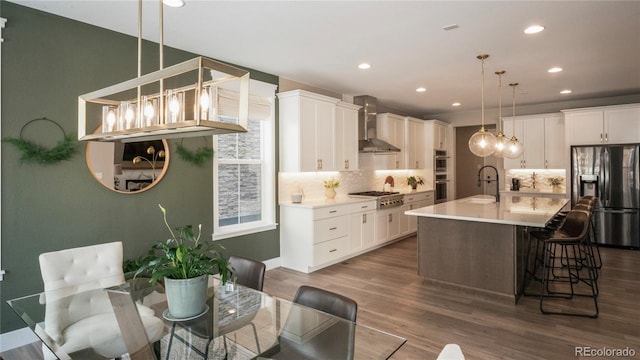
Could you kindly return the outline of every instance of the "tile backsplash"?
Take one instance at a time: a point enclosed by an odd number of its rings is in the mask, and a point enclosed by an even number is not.
[[[407,176],[419,176],[424,179],[425,185],[419,186],[419,189],[432,189],[431,179],[427,177],[426,170],[360,170],[356,171],[334,172],[279,173],[279,202],[291,202],[291,194],[299,192],[303,192],[306,200],[319,200],[324,198],[325,189],[323,181],[332,178],[334,178],[340,182],[340,186],[336,189],[337,197],[346,197],[349,193],[375,190],[382,191],[387,176],[392,176],[394,180],[394,186],[393,191],[406,191],[410,190],[410,186],[406,183]]]
[[[509,191],[512,183],[512,178],[516,178],[520,179],[520,190],[525,191],[529,188],[533,188],[538,189],[542,192],[554,192],[565,193],[567,184],[566,173],[565,169],[513,169],[505,171],[505,176],[504,189]],[[558,186],[551,185],[551,179],[561,182]]]

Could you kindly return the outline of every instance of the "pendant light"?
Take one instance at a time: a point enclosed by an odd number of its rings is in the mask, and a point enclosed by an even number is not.
[[[501,113],[502,105],[502,81],[501,83],[502,76],[507,71],[502,70],[494,73],[499,76],[499,113],[497,121],[498,131],[496,137],[496,142],[494,148],[493,156],[499,158],[503,158],[508,144],[510,140],[504,135],[502,125],[502,111]]]
[[[520,157],[524,151],[524,147],[522,143],[516,138],[515,133],[515,125],[514,128],[514,132],[507,146],[507,150],[505,151],[504,156],[508,158],[513,159]],[[515,121],[515,90],[519,83],[510,83],[509,86],[511,86],[513,90],[512,99],[512,117]]]
[[[93,141],[132,142],[170,138],[179,138],[247,132],[250,76],[248,71],[204,57],[198,57],[165,68],[163,61],[164,35],[163,12],[163,1],[158,0],[159,10],[159,70],[142,75],[142,0],[138,0],[138,72],[137,77],[78,97],[78,139],[84,141]],[[221,113],[219,98],[223,95],[231,100],[224,103],[224,113]],[[95,128],[95,122],[102,122],[102,127],[93,133],[87,132]],[[170,4],[178,5],[183,2],[176,0],[163,0]],[[223,114],[233,121],[220,119]]]
[[[477,59],[481,60],[482,68],[481,93],[481,129],[477,132],[473,134],[469,140],[469,148],[472,153],[480,157],[486,157],[491,155],[494,151],[496,138],[494,134],[485,130],[484,125],[484,61],[490,56],[486,54],[477,55]]]

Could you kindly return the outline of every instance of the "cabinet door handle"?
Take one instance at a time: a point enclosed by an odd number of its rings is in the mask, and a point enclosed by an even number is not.
[[[330,214],[335,213],[338,211],[336,210],[333,210],[329,211]]]
[[[419,161],[416,161],[416,166],[415,166],[417,170],[419,167]]]
[[[337,248],[336,248],[329,250],[330,253],[338,251],[337,250]]]
[[[548,168],[548,160],[545,160],[545,168]]]
[[[360,207],[362,208],[360,209],[365,209],[369,207],[370,206],[365,205]]]
[[[388,222],[392,222],[393,221],[393,217],[392,215],[394,214],[389,214],[388,217]]]
[[[332,227],[328,229],[331,231],[335,230],[338,228],[336,227]]]
[[[605,133],[605,142],[608,143],[608,133]]]
[[[399,169],[399,162],[397,159],[396,164],[396,169]]]
[[[363,219],[362,223],[365,224],[367,223],[367,218],[366,214],[363,214]]]
[[[603,140],[603,135],[601,132],[600,137],[600,141],[602,144]]]
[[[345,160],[344,163],[345,163],[344,165],[345,169],[349,169],[349,160]]]

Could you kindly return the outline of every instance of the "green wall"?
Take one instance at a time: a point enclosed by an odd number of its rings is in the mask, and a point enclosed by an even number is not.
[[[157,203],[162,203],[167,208],[170,222],[175,225],[202,223],[207,239],[213,230],[212,164],[199,168],[183,161],[173,154],[166,177],[154,188],[136,195],[120,194],[107,190],[93,179],[85,163],[85,143],[78,143],[78,153],[70,160],[51,165],[18,164],[20,153],[10,144],[2,143],[2,268],[7,271],[4,280],[0,282],[0,332],[7,332],[25,326],[6,304],[6,300],[41,291],[43,287],[39,270],[38,255],[44,252],[113,241],[123,241],[125,258],[133,258],[145,253],[154,241],[168,238]],[[0,15],[8,20],[3,32],[2,57],[2,137],[18,137],[22,126],[31,119],[45,117],[55,120],[68,132],[77,132],[77,96],[132,78],[136,76],[137,42],[135,38],[0,0]],[[278,230],[220,241],[231,253],[264,260],[280,256]],[[44,122],[37,122],[28,126],[29,140],[51,147],[62,137],[62,132]],[[143,74],[158,69],[158,44],[144,43]],[[165,67],[192,58],[193,54],[165,47]],[[248,69],[254,79],[277,84],[278,77]],[[202,138],[184,139],[185,147],[201,146]],[[170,148],[180,140],[169,140]]]

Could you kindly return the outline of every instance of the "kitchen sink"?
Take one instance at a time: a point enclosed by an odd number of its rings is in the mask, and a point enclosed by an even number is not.
[[[479,195],[468,198],[468,202],[476,204],[488,204],[495,203],[495,196],[487,195]]]

